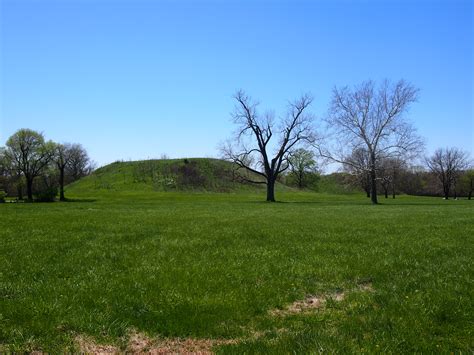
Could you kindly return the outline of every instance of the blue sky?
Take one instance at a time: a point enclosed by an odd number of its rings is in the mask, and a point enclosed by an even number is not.
[[[262,102],[262,107],[284,112],[286,101],[310,91],[314,97],[312,110],[319,118],[326,114],[332,88],[336,85],[353,85],[367,79],[405,79],[420,89],[420,98],[410,111],[409,117],[427,142],[427,153],[441,146],[458,146],[474,154],[473,65],[473,1],[450,0],[446,1],[250,1],[55,0],[1,0],[0,146],[19,128],[26,127],[41,131],[53,141],[82,143],[99,166],[116,160],[155,158],[165,153],[172,157],[218,156],[218,143],[230,137],[234,129],[229,115],[233,107],[232,95],[240,87]]]

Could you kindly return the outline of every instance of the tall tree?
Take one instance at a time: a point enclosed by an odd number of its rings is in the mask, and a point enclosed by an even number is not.
[[[20,129],[9,138],[6,144],[7,148],[5,154],[7,158],[11,162],[13,169],[22,173],[26,179],[27,195],[29,201],[33,201],[33,182],[36,177],[39,176],[51,161],[54,153],[54,143],[50,142],[45,142],[44,138],[42,134],[29,129]]]
[[[411,85],[402,80],[394,83],[385,80],[377,87],[373,81],[368,81],[351,89],[347,87],[333,89],[333,95],[327,120],[328,128],[335,140],[333,147],[317,145],[316,147],[322,156],[343,164],[352,164],[345,159],[354,149],[363,148],[367,150],[369,159],[369,171],[371,190],[371,202],[377,205],[377,165],[379,160],[383,158],[394,157],[416,153],[423,149],[423,141],[416,135],[414,127],[403,117],[410,105],[417,100],[418,90]]]
[[[292,175],[296,178],[296,184],[300,189],[306,187],[306,177],[310,174],[316,172],[316,163],[314,155],[312,151],[307,150],[303,148],[299,148],[294,151],[289,157],[289,162]]]
[[[278,176],[290,167],[289,158],[292,152],[301,144],[305,142],[314,142],[314,136],[312,128],[312,116],[306,112],[313,99],[309,95],[305,95],[294,101],[289,103],[286,116],[279,120],[279,126],[275,125],[274,117],[270,112],[262,116],[257,111],[258,103],[253,100],[241,90],[234,95],[236,105],[232,115],[234,123],[238,125],[238,129],[235,140],[224,145],[222,149],[225,158],[233,162],[237,165],[262,178],[263,180],[247,179],[251,182],[267,184],[267,201],[275,202],[275,184]],[[277,137],[276,143],[271,139]]]
[[[455,188],[457,181],[462,171],[468,168],[469,164],[468,155],[467,153],[457,148],[441,148],[436,150],[432,156],[426,159],[427,166],[437,177],[441,184],[445,200],[448,199],[453,188]]]

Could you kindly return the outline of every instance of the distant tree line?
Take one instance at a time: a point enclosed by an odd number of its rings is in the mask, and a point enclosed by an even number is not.
[[[424,165],[410,165],[410,162],[401,160],[394,160],[382,161],[380,165],[376,168],[378,179],[377,178],[378,191],[381,191],[385,198],[389,197],[394,198],[399,194],[403,194],[423,196],[440,196],[446,199],[462,197],[466,197],[471,200],[474,190],[474,168],[470,166],[467,154],[456,148],[446,148],[442,149],[438,149],[433,155],[424,159]],[[364,191],[370,199],[371,189],[368,170],[355,170],[350,167],[345,167],[343,174],[343,183],[353,186],[355,186]],[[446,152],[455,152],[464,158],[460,160],[459,165],[450,163],[439,159],[440,154],[446,159],[450,158],[445,156]],[[433,162],[434,158],[437,163]]]
[[[377,191],[386,198],[395,198],[400,194],[424,196],[441,196],[447,199],[452,198],[465,197],[471,200],[474,192],[474,167],[470,165],[468,154],[456,148],[437,149],[432,156],[423,158],[424,165],[412,165],[409,161],[398,158],[389,158],[381,159],[376,167],[376,177]],[[294,154],[293,159],[290,159],[290,169],[281,180],[284,184],[302,189],[308,189],[317,191],[324,188],[322,178],[327,182],[340,186],[339,191],[344,192],[353,192],[359,190],[363,191],[367,197],[371,197],[371,185],[368,153],[363,149],[356,149],[347,159],[353,163],[344,165],[342,171],[330,174],[322,177],[317,167],[314,152],[300,148]]]
[[[30,129],[20,129],[7,140],[6,146],[0,148],[0,199],[4,200],[5,195],[15,197],[19,200],[34,201],[53,201],[58,194],[61,201],[66,200],[64,186],[85,176],[92,172],[94,165],[90,159],[86,150],[79,144],[63,143],[63,144],[45,140],[43,134]]]

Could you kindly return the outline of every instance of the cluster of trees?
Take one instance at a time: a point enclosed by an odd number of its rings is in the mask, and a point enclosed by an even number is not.
[[[15,196],[22,201],[25,192],[28,201],[33,201],[34,196],[39,200],[51,200],[55,198],[59,189],[60,200],[65,201],[64,189],[65,185],[87,175],[93,170],[94,166],[85,149],[79,144],[66,143],[62,144],[46,141],[43,134],[29,129],[20,129],[7,140],[5,147],[0,147],[0,190],[4,196],[5,192],[11,196]]]
[[[393,83],[387,80],[377,86],[372,80],[353,87],[334,88],[328,116],[325,120],[325,135],[318,134],[314,127],[314,116],[307,111],[313,100],[310,95],[306,94],[288,104],[288,111],[277,121],[272,111],[262,114],[258,110],[259,103],[242,91],[238,91],[234,97],[236,104],[232,115],[234,122],[238,127],[235,137],[223,145],[222,150],[224,157],[261,178],[250,182],[267,184],[267,201],[275,201],[274,183],[283,175],[291,176],[299,187],[304,187],[304,177],[316,175],[315,154],[325,161],[340,163],[345,171],[355,178],[363,188],[374,204],[378,204],[378,191],[382,190],[387,198],[390,192],[394,198],[400,182],[401,172],[407,170],[411,163],[424,153],[424,142],[406,116],[410,106],[418,99],[418,89],[403,80]],[[470,176],[467,171],[470,164],[467,154],[455,148],[437,150],[434,155],[426,159],[426,165],[438,179],[442,187],[445,198],[449,198],[451,191],[455,191],[459,178],[463,175]]]
[[[423,159],[424,166],[412,166],[409,161],[401,159],[393,159],[381,160],[377,168],[377,190],[383,192],[386,199],[390,194],[394,199],[397,194],[402,193],[414,195],[443,196],[446,200],[451,197],[464,196],[472,198],[474,183],[474,169],[469,163],[468,154],[457,148],[443,148],[435,151],[433,155]],[[371,188],[369,170],[368,166],[364,169],[354,169],[352,165],[347,165],[343,171],[347,174],[346,183],[357,186],[365,191],[370,198]],[[356,150],[349,159],[358,159],[367,161],[367,152]]]

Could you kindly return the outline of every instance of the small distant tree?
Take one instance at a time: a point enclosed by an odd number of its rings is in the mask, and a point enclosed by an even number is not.
[[[242,91],[238,91],[234,97],[236,104],[233,114],[234,123],[238,125],[238,130],[234,140],[228,142],[222,148],[223,156],[237,165],[262,178],[262,181],[248,178],[249,182],[267,184],[267,201],[275,202],[275,184],[280,174],[287,170],[290,166],[289,160],[292,152],[301,144],[314,142],[314,136],[312,128],[312,116],[306,112],[313,99],[308,95],[304,95],[298,99],[289,103],[288,111],[285,117],[280,120],[279,125],[275,126],[273,114],[269,113],[262,116],[257,111],[258,104]],[[273,140],[277,135],[277,143],[272,144]]]
[[[390,189],[392,193],[392,198],[394,199],[396,195],[397,185],[399,179],[405,166],[405,161],[401,158],[386,158],[380,160],[379,165],[377,169],[380,180],[380,184],[384,191],[384,195],[387,199]]]
[[[471,200],[474,190],[474,169],[471,168],[465,172],[464,177],[463,175],[465,186],[467,187],[468,199],[469,200]]]
[[[90,174],[93,170],[94,166],[89,157],[87,151],[83,148],[81,144],[71,144],[68,148],[68,152],[69,158],[68,163],[66,166],[66,173],[69,179],[70,183]]]
[[[384,197],[388,199],[388,194],[390,187],[392,183],[392,176],[390,171],[390,167],[382,163],[378,169],[379,175],[380,186],[381,186],[384,192]]]
[[[73,146],[68,143],[63,144],[56,144],[55,149],[54,160],[58,170],[59,174],[59,185],[60,201],[66,201],[64,191],[66,169],[72,160],[73,154]]]
[[[12,166],[12,170],[20,172],[25,177],[27,190],[27,197],[29,201],[33,201],[33,182],[35,178],[39,176],[51,161],[54,154],[54,144],[50,141],[46,143],[42,134],[29,129],[20,129],[9,138],[6,144],[7,148],[5,154]]]
[[[317,172],[317,167],[313,152],[303,148],[299,148],[294,151],[289,157],[289,162],[290,166],[291,174],[295,179],[297,187],[301,189],[308,186],[308,177]]]
[[[343,168],[350,176],[354,177],[357,184],[365,191],[367,198],[370,198],[371,188],[370,175],[370,171],[369,154],[367,150],[363,148],[355,148],[351,153],[351,154],[344,159]]]
[[[428,167],[437,177],[441,185],[445,199],[449,199],[450,194],[453,189],[455,190],[456,184],[462,171],[467,169],[469,162],[467,153],[457,148],[441,148],[436,150],[432,156],[426,159],[426,163]]]
[[[334,147],[323,146],[316,146],[321,156],[343,164],[352,164],[346,158],[353,150],[362,148],[366,150],[368,154],[372,204],[377,204],[377,166],[380,159],[389,158],[418,153],[423,150],[423,142],[416,134],[414,127],[405,119],[404,115],[411,104],[417,100],[418,89],[402,80],[392,84],[387,80],[377,87],[372,81],[365,82],[353,89],[346,87],[334,89],[327,124],[328,128],[335,142]],[[358,170],[366,167],[353,166]]]

